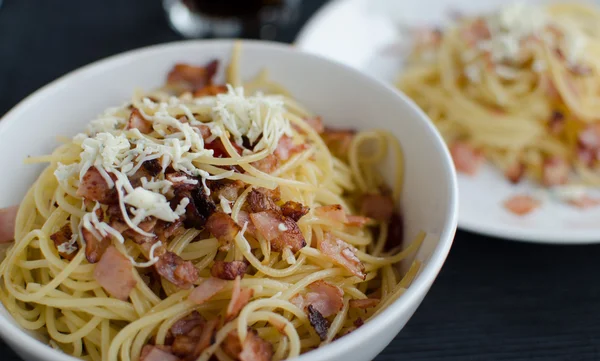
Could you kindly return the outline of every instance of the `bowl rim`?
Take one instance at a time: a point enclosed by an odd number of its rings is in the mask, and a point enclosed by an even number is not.
[[[450,155],[441,136],[425,113],[410,99],[402,92],[378,79],[367,75],[349,66],[328,59],[322,56],[302,51],[289,44],[268,41],[240,39],[192,39],[158,44],[137,48],[100,59],[69,72],[43,86],[19,102],[0,118],[0,140],[8,126],[18,120],[22,112],[35,105],[38,100],[69,86],[70,82],[89,73],[108,71],[122,63],[130,61],[143,54],[159,53],[183,46],[230,46],[236,41],[240,41],[243,46],[255,46],[277,51],[290,52],[297,56],[316,59],[320,62],[332,63],[348,72],[353,73],[364,81],[393,93],[416,114],[428,133],[443,161],[444,172],[448,179],[448,199],[445,203],[445,212],[449,215],[445,220],[439,233],[440,240],[431,255],[429,260],[403,295],[372,320],[353,332],[329,344],[301,355],[297,359],[298,361],[321,360],[328,360],[359,344],[377,335],[378,331],[383,330],[400,318],[413,304],[418,305],[438,274],[449,252],[456,232],[458,217],[458,187],[457,178]],[[10,322],[1,322],[6,316],[0,315],[0,336],[11,345],[19,345],[18,350],[25,350],[41,358],[54,361],[74,361],[79,359],[57,350],[29,335],[20,327]]]

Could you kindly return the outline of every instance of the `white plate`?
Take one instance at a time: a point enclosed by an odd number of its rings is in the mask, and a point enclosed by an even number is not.
[[[309,21],[296,40],[296,46],[305,51],[322,55],[334,60],[344,63],[386,82],[394,82],[401,69],[401,56],[409,46],[408,39],[402,38],[399,24],[411,26],[418,25],[440,25],[448,22],[451,12],[478,13],[496,8],[506,0],[473,1],[469,0],[421,0],[417,1],[395,0],[335,0],[325,6]],[[490,166],[485,166],[475,178],[459,174],[459,228],[493,236],[533,242],[563,244],[592,243],[600,242],[600,208],[581,210],[551,199],[544,200],[542,208],[526,216],[515,216],[504,209],[502,202],[512,195],[534,191],[532,184],[524,183],[515,186],[505,180],[502,174]],[[530,0],[529,3],[540,3],[545,1]]]

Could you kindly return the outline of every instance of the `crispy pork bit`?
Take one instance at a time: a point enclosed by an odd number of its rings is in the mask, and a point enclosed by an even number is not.
[[[295,154],[303,151],[308,148],[308,144],[304,143],[299,144],[295,145],[293,142],[292,138],[284,135],[280,140],[273,154],[280,160],[285,161]]]
[[[354,227],[363,227],[367,225],[373,221],[372,219],[367,217],[355,215],[349,215],[345,216],[347,217],[346,225]]]
[[[297,223],[300,219],[302,217],[308,213],[311,208],[307,207],[300,203],[292,201],[288,201],[281,206],[281,211],[283,215],[292,219]]]
[[[207,185],[211,191],[211,195],[212,199],[216,202],[220,201],[220,197],[224,197],[226,199],[230,201],[235,201],[238,197],[240,192],[244,187],[244,182],[237,180],[222,179],[224,180],[206,180]]]
[[[235,330],[229,333],[223,343],[223,351],[234,360],[247,361],[271,361],[273,356],[273,348],[271,344],[259,337],[255,330],[250,329],[243,343],[240,342],[237,332]]]
[[[0,209],[0,243],[7,243],[13,241],[15,236],[15,228],[16,218],[18,211],[18,206],[13,206],[9,207]]]
[[[151,237],[140,234],[132,229],[129,229],[121,233],[125,236],[138,244],[141,244],[149,242],[154,243],[157,237],[152,235]],[[154,229],[157,223],[157,219],[153,217],[149,217],[144,220],[138,224],[139,228],[146,232],[150,232],[151,233]]]
[[[389,222],[394,212],[394,202],[390,196],[378,194],[366,194],[362,196],[361,207],[361,213],[366,216],[373,219],[380,221]]]
[[[274,200],[269,196],[268,192],[264,189],[258,188],[260,189],[254,189],[249,193],[247,197],[247,201],[251,209],[254,213],[266,211],[270,210],[279,211],[280,208],[276,204]]]
[[[248,268],[248,264],[243,261],[233,261],[229,262],[218,260],[216,260],[211,268],[211,276],[224,280],[235,280],[237,276],[242,278],[246,272]]]
[[[218,239],[220,245],[220,249],[224,251],[229,249],[234,240],[235,237],[240,230],[240,228],[230,216],[223,212],[218,211],[212,214],[208,219],[206,223],[206,228],[212,235]]]
[[[324,132],[320,135],[325,143],[332,154],[337,157],[341,159],[346,159],[353,139],[356,131],[350,130],[337,130],[326,128]]]
[[[275,155],[271,154],[269,154],[269,155],[262,159],[251,163],[250,164],[258,170],[265,173],[269,174],[273,172],[278,166],[279,160]]]
[[[216,95],[224,93],[228,92],[227,91],[227,87],[224,85],[208,85],[195,91],[193,94],[194,97],[217,96]]]
[[[71,240],[73,236],[70,224],[65,224],[61,229],[50,236],[51,240],[52,240],[59,251],[59,255],[63,258],[69,260],[69,261],[73,259],[77,253],[79,246],[77,242],[74,242],[71,246]],[[68,251],[60,252],[61,246],[64,247],[68,246],[72,249]]]
[[[211,298],[223,289],[228,282],[224,280],[219,278],[212,277],[205,280],[190,293],[189,299],[197,304],[201,304],[205,302]]]
[[[346,268],[349,272],[362,279],[366,278],[364,265],[362,263],[355,254],[355,249],[345,242],[337,238],[327,231],[322,239],[318,244],[318,249],[334,263]]]
[[[226,313],[226,322],[233,320],[237,317],[242,308],[246,306],[254,294],[254,290],[250,288],[241,288],[241,277],[237,276],[234,281],[232,293],[232,297],[228,305]]]
[[[133,107],[125,129],[137,129],[143,134],[150,134],[153,130],[152,122],[149,121],[144,118],[139,109]]]
[[[155,268],[160,275],[173,284],[182,289],[189,289],[198,278],[198,271],[190,261],[185,261],[180,257],[174,253],[170,252],[165,252],[155,264]]]
[[[123,301],[127,300],[131,291],[136,285],[136,281],[133,274],[133,267],[130,261],[113,246],[110,246],[106,251],[94,269],[94,279],[112,296]]]
[[[342,223],[346,223],[348,220],[346,214],[341,205],[337,204],[322,206],[315,208],[315,215],[320,218],[327,219],[334,222]]]
[[[566,160],[560,157],[555,156],[549,158],[544,161],[543,168],[542,181],[545,186],[552,186],[564,184],[568,181],[568,177],[570,168]]]
[[[508,180],[514,184],[518,183],[522,178],[524,176],[525,170],[525,165],[520,162],[516,162],[506,169],[505,174]]]
[[[328,330],[330,325],[328,320],[324,318],[324,317],[316,308],[311,305],[307,307],[308,314],[308,318],[310,323],[322,341],[326,340]]]
[[[319,134],[323,133],[325,130],[322,120],[323,119],[319,116],[315,116],[317,117],[312,117],[306,118],[304,119],[307,124],[312,128]]]
[[[187,191],[191,191],[199,187],[200,181],[196,179],[189,177],[186,173],[182,172],[170,172],[165,175],[165,179],[171,182],[176,192]]]
[[[560,134],[563,130],[565,126],[565,118],[563,113],[559,111],[553,111],[550,117],[548,124],[549,129],[552,134]]]
[[[159,240],[163,242],[163,244],[167,242],[170,238],[177,234],[184,231],[183,220],[180,218],[172,222],[166,222],[161,220],[157,221],[156,225],[153,231],[156,235]]]
[[[204,318],[196,311],[191,312],[191,313],[175,322],[171,327],[169,331],[171,337],[175,337],[188,334],[197,327],[202,326],[205,322]]]
[[[375,307],[379,304],[380,300],[378,299],[374,299],[369,298],[365,299],[353,299],[349,301],[349,306],[352,308],[356,308],[365,309]]]
[[[206,195],[202,186],[201,185],[190,191],[178,191],[175,196],[171,201],[171,207],[176,208],[178,206],[183,198],[188,198],[189,202],[186,207],[186,211],[184,219],[184,224],[186,228],[203,229],[208,219],[216,210],[216,206],[210,197]]]
[[[470,175],[475,175],[483,163],[484,161],[484,157],[482,153],[476,150],[470,145],[466,143],[460,142],[456,142],[450,146],[450,152],[456,168],[458,172],[464,173]]]
[[[534,210],[540,206],[540,202],[534,198],[530,196],[526,195],[517,195],[510,198],[504,202],[504,207],[514,214],[519,215],[525,215],[530,213]]]
[[[338,313],[343,307],[343,292],[341,288],[325,281],[320,280],[312,283],[307,287],[309,291],[304,297],[304,303],[313,307],[325,318]]]
[[[181,361],[178,357],[174,355],[169,352],[170,348],[151,345],[145,345],[142,350],[140,356],[140,361]]]
[[[168,74],[167,83],[169,85],[189,91],[195,91],[212,84],[212,79],[217,72],[218,64],[218,60],[213,60],[203,67],[189,65],[187,64],[176,64]]]
[[[91,167],[83,176],[76,194],[77,196],[85,198],[87,200],[100,202],[100,203],[109,205],[118,203],[118,195],[115,187],[110,188],[106,181],[96,167]],[[112,174],[109,174],[113,181],[117,178]]]
[[[97,239],[92,232],[85,228],[82,228],[81,232],[85,246],[85,250],[86,258],[89,263],[97,263],[101,258],[104,253],[111,243],[111,239],[110,236],[102,237],[101,239]],[[101,209],[97,209],[96,213],[100,221],[103,221],[103,213]]]
[[[257,230],[265,239],[271,243],[271,248],[275,251],[280,253],[283,249],[288,248],[294,253],[306,246],[306,242],[296,222],[292,219],[272,210],[255,213],[250,214],[250,218]]]
[[[403,241],[404,231],[404,219],[400,213],[394,212],[390,221],[388,224],[388,229],[386,241],[384,247],[384,251],[389,251],[401,245]]]
[[[145,161],[142,164],[142,168],[152,177],[156,176],[161,173],[162,169],[162,167],[158,159],[153,159]]]

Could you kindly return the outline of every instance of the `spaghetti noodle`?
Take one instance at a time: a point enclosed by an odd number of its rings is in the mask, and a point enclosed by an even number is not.
[[[21,326],[47,335],[52,346],[84,360],[233,360],[279,360],[294,357],[348,334],[403,294],[419,270],[416,260],[404,275],[394,266],[418,250],[424,233],[400,253],[401,222],[394,210],[402,188],[402,153],[397,141],[382,131],[358,132],[324,129],[319,119],[293,100],[263,72],[242,87],[238,66],[239,50],[237,45],[227,72],[228,87],[212,83],[218,62],[202,67],[179,64],[174,67],[164,88],[148,93],[139,92],[124,106],[110,109],[89,125],[87,132],[66,141],[49,156],[29,160],[50,162],[21,203],[16,219],[15,242],[0,266],[0,300]],[[375,168],[390,155],[394,158],[397,173],[389,190]]]

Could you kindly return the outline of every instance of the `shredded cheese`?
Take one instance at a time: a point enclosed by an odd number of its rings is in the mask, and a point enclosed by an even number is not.
[[[131,256],[127,256],[133,266],[140,268],[144,268],[149,267],[155,264],[159,259],[159,257],[155,256],[154,253],[156,249],[157,248],[161,246],[162,246],[162,241],[157,241],[159,242],[154,243],[151,248],[149,252],[149,260],[145,262],[136,262]]]

